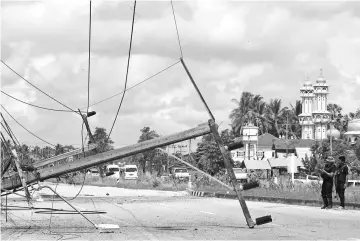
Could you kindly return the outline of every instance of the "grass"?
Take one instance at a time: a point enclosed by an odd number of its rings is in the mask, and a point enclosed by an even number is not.
[[[102,178],[98,176],[92,176],[89,174],[87,174],[84,182],[84,175],[82,174],[76,176],[71,179],[65,180],[66,179],[61,179],[60,183],[67,183],[77,185],[82,185],[83,181],[85,185],[99,186],[114,187],[130,189],[145,189],[150,190],[173,191],[184,191],[187,187],[187,183],[177,183],[170,180],[166,181],[154,175],[148,173],[144,174],[139,174],[138,180],[128,180],[120,179],[118,184],[115,178],[111,177],[106,177]],[[56,179],[49,179],[48,181],[57,183]]]
[[[279,180],[279,184],[266,180],[260,180],[260,187],[250,190],[244,191],[244,195],[248,196],[263,197],[276,197],[290,199],[313,200],[322,200],[320,195],[321,191],[321,184],[317,183],[307,184],[298,184],[292,185],[289,179],[283,178]],[[163,190],[161,191],[184,191],[188,187],[187,183],[177,183],[170,179],[164,180],[154,175],[148,173],[144,174],[139,174],[139,178],[136,180],[126,180],[120,179],[119,183],[116,183],[116,178],[108,177],[103,178],[86,175],[85,185],[102,186],[123,188],[132,189]],[[202,191],[216,193],[224,193],[235,194],[235,192],[224,187],[216,182],[210,180],[206,176],[199,175],[195,178],[195,173],[191,173],[192,189],[196,191]],[[345,194],[346,202],[353,203],[360,203],[360,188],[356,187],[351,187],[346,189]],[[83,173],[74,177],[70,183],[80,185],[83,183],[84,178]],[[216,177],[223,182],[229,184],[227,177],[223,175],[220,175]],[[57,182],[54,178],[51,182]],[[67,182],[63,178],[61,182]]]
[[[322,200],[321,193],[321,184],[296,184],[293,186],[289,185],[286,183],[280,183],[279,185],[275,185],[269,181],[267,185],[263,182],[259,188],[244,191],[244,195],[248,196],[263,197],[273,197],[289,199],[312,200]],[[360,188],[354,187],[348,187],[345,192],[345,198],[346,202],[353,203],[360,203]],[[219,193],[224,193],[235,194],[235,192],[223,187],[202,187],[196,188],[192,188],[197,191],[201,191]],[[334,201],[338,201],[335,198]]]

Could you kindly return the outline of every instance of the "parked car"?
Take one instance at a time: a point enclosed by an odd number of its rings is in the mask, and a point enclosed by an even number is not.
[[[190,179],[190,174],[187,169],[188,168],[180,167],[175,167],[171,168],[171,174],[175,179],[180,181],[184,181],[188,182]]]
[[[294,182],[302,183],[306,184],[311,183],[321,183],[323,182],[321,178],[317,176],[308,175],[307,174],[305,178],[298,177],[300,178],[294,179]]]
[[[360,187],[360,180],[348,180],[347,186],[350,187]]]
[[[136,165],[125,165],[124,168],[124,179],[127,180],[134,180],[138,179],[138,170]]]
[[[92,176],[100,176],[99,171],[97,168],[92,168],[88,170],[88,173]]]
[[[118,165],[107,165],[106,168],[106,175],[114,178],[119,179],[120,177],[120,169]]]

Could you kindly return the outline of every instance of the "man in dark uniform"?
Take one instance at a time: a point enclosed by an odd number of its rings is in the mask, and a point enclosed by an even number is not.
[[[345,156],[341,156],[339,157],[340,163],[335,174],[335,180],[336,192],[339,196],[340,200],[340,205],[339,209],[344,209],[345,207],[345,190],[347,186],[349,169],[348,170],[348,166],[345,164],[346,160]]]
[[[324,204],[322,208],[320,209],[331,209],[332,207],[332,199],[333,183],[333,179],[336,169],[335,162],[334,158],[331,156],[326,159],[325,169],[320,169],[321,175],[323,179],[321,194]]]

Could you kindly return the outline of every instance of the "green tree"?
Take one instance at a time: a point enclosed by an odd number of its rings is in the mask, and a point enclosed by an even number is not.
[[[246,124],[251,122],[256,124],[260,129],[261,134],[266,131],[268,126],[265,116],[265,110],[266,104],[263,99],[260,95],[255,95],[249,92],[243,92],[241,96],[239,101],[235,99],[232,99],[232,102],[236,104],[236,108],[232,110],[229,116],[231,123],[232,128],[235,133],[239,133],[241,128]]]
[[[225,168],[224,161],[221,153],[217,144],[214,139],[212,134],[209,134],[202,137],[202,141],[198,145],[195,155],[195,159],[197,163],[197,167],[206,172],[212,175],[216,175],[221,169]],[[233,143],[234,139],[230,131],[227,129],[221,132],[220,135],[224,144],[228,144]],[[234,166],[233,160],[232,165]],[[230,158],[230,153],[228,153]]]
[[[113,145],[114,143],[111,139],[110,137],[109,139],[105,128],[100,127],[96,127],[93,136],[97,145],[97,152],[104,152],[109,151],[114,149]]]
[[[280,124],[285,122],[288,108],[286,107],[282,107],[282,103],[281,99],[271,99],[269,103],[267,104],[266,113],[266,117],[268,121],[271,125],[271,131],[268,133],[272,134],[278,138],[281,133]]]
[[[59,155],[64,153],[64,147],[62,145],[58,144],[55,146],[55,156]]]
[[[300,100],[296,100],[294,107],[291,103],[290,106],[290,110],[288,111],[289,117],[289,124],[290,124],[289,128],[290,134],[294,136],[296,139],[300,139],[301,137],[301,127],[299,121],[299,116],[302,112],[302,105]]]
[[[147,151],[135,156],[135,160],[137,160],[138,164],[144,173],[146,172],[146,168],[148,165],[148,169],[151,174],[153,170],[153,162],[155,158],[156,154],[156,150],[149,150],[151,151]],[[139,138],[138,143],[149,140],[159,137],[155,130],[151,130],[150,127],[145,127],[139,131],[141,131],[141,134]]]

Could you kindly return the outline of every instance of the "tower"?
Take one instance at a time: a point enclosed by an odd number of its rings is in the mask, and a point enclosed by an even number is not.
[[[302,112],[299,116],[299,120],[301,127],[301,139],[314,139],[314,124],[312,116],[313,109],[314,109],[313,105],[314,93],[314,89],[310,81],[309,80],[308,75],[306,81],[303,86],[300,90],[301,101],[302,105]]]
[[[312,114],[314,125],[315,140],[320,140],[328,138],[326,134],[327,130],[327,124],[330,119],[330,112],[327,111],[327,97],[329,93],[329,86],[326,82],[325,78],[322,75],[322,70],[320,70],[320,75],[316,81],[316,83],[314,86],[314,106]]]

